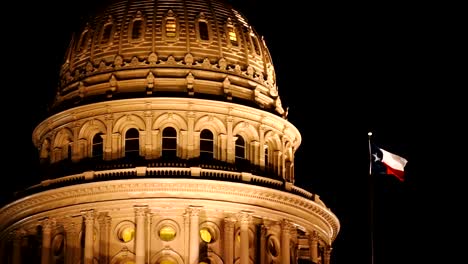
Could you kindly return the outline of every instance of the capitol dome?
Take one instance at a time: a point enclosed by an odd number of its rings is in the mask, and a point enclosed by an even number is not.
[[[53,107],[60,109],[89,102],[119,98],[162,96],[176,96],[200,98],[213,98],[217,100],[237,102],[258,107],[282,116],[286,115],[281,103],[277,90],[275,73],[271,57],[263,37],[257,33],[244,16],[226,2],[218,1],[176,1],[172,0],[158,1],[151,0],[139,1],[120,0],[113,3],[84,21],[82,26],[72,38],[60,76],[60,82]]]
[[[295,154],[302,140],[299,130],[288,120],[279,98],[273,64],[263,38],[248,24],[247,19],[229,4],[220,0],[116,0],[90,14],[83,25],[72,38],[59,74],[60,82],[48,116],[35,127],[32,133],[32,141],[38,152],[40,166],[36,183],[17,193],[14,200],[0,208],[0,263],[34,263],[40,259],[41,263],[124,264],[306,264],[330,264],[332,245],[341,229],[339,220],[318,195],[296,185]]]

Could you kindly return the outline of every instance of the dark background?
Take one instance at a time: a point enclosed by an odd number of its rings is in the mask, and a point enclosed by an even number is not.
[[[230,0],[247,18],[259,34],[263,35],[273,58],[282,105],[289,108],[289,119],[301,132],[303,141],[296,155],[296,184],[318,195],[340,220],[341,228],[333,247],[332,264],[359,263],[367,264],[446,263],[453,253],[452,245],[447,247],[452,218],[451,205],[442,201],[449,194],[455,193],[453,175],[449,170],[465,167],[463,161],[466,154],[454,155],[452,150],[459,147],[465,134],[461,129],[467,121],[464,91],[467,81],[460,83],[454,80],[463,72],[453,65],[458,62],[456,48],[459,36],[453,37],[449,20],[457,20],[457,15],[450,15],[457,7],[443,7],[426,3],[389,1],[369,2],[355,2]],[[12,70],[2,77],[8,79],[2,85],[5,117],[4,124],[10,124],[5,136],[4,166],[12,168],[3,174],[10,182],[2,185],[2,199],[8,191],[22,186],[34,177],[37,155],[31,141],[32,130],[46,115],[47,106],[57,86],[58,74],[71,34],[90,3],[99,3],[105,1],[51,1],[18,2],[20,7],[11,8],[12,18],[5,22],[3,64]],[[373,132],[372,141],[379,146],[408,160],[405,183],[392,176],[369,177],[368,131]]]

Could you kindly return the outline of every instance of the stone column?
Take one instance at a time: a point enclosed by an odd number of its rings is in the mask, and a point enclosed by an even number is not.
[[[85,228],[85,239],[84,258],[84,264],[93,264],[94,254],[94,211],[93,209],[85,211],[81,211],[84,218]]]
[[[224,264],[233,264],[234,256],[234,229],[236,221],[235,219],[229,218],[225,218],[224,221]]]
[[[190,225],[190,214],[189,210],[191,209],[189,209],[183,214],[184,228],[184,257],[184,263],[188,263],[189,261],[190,239],[190,235],[189,231]]]
[[[309,250],[312,263],[317,264],[318,262],[318,233],[315,231],[313,231],[309,238],[310,249]]]
[[[99,263],[102,264],[108,264],[109,260],[109,246],[110,230],[111,218],[106,214],[108,213],[101,213],[98,218],[98,222],[100,227],[100,231],[99,252]]]
[[[112,113],[110,113],[111,111],[110,107],[107,108],[108,114],[105,115],[106,133],[103,137],[103,156],[104,160],[108,160],[112,159],[112,149],[113,141],[112,130],[114,118]]]
[[[239,213],[238,218],[240,222],[240,264],[249,264],[249,225],[252,217],[250,212],[244,211],[243,211]]]
[[[79,238],[78,233],[79,235],[79,229],[78,231],[79,226],[72,222],[66,226],[66,246],[67,244],[66,250],[65,263],[68,264],[75,264],[75,256],[80,247]]]
[[[289,264],[290,262],[290,231],[292,226],[288,220],[283,220],[281,224],[281,263],[284,264]]]
[[[189,249],[189,263],[187,264],[198,264],[199,262],[199,214],[201,209],[200,207],[190,206],[189,210],[190,220],[190,227],[189,242],[190,240]]]
[[[13,249],[12,256],[13,264],[21,264],[22,262],[21,256],[22,252],[22,240],[24,236],[25,238],[26,233],[24,230],[20,229],[21,230],[15,230],[13,234]]]
[[[144,154],[147,159],[151,159],[153,158],[152,153],[152,140],[151,131],[153,114],[151,110],[150,111],[151,107],[148,102],[146,106],[147,110],[144,112],[145,122],[145,129]]]
[[[267,244],[266,237],[268,233],[268,228],[266,225],[262,224],[261,227],[260,246],[260,264],[265,264],[267,260],[266,255],[266,249],[268,245]]]
[[[135,207],[134,205],[135,215],[136,230],[135,233],[135,256],[136,264],[145,264],[145,240],[146,242],[145,235],[145,229],[146,216],[148,208],[148,206],[146,205],[136,205]]]
[[[195,150],[195,143],[196,143],[194,138],[195,114],[193,111],[189,111],[187,114],[188,127],[187,136],[187,146],[188,158],[192,158],[195,157],[194,148]]]
[[[330,264],[330,261],[332,248],[328,246],[325,250],[324,255],[324,263],[322,264]]]
[[[41,260],[41,264],[49,264],[50,262],[51,242],[52,222],[52,221],[48,219],[44,219],[42,223],[42,243]]]

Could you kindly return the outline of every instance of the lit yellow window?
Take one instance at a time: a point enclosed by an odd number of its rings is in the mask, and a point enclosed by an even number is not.
[[[233,26],[229,26],[228,28],[228,32],[229,38],[230,41],[233,46],[238,46],[237,33],[236,35],[235,28]]]
[[[176,232],[173,227],[167,226],[163,227],[159,230],[159,237],[164,241],[170,241],[174,239],[176,235]]]
[[[176,35],[176,22],[174,18],[168,18],[166,21],[166,26],[165,24],[166,30],[166,36],[169,37],[175,37]]]
[[[209,230],[205,228],[204,228],[200,230],[200,236],[203,241],[207,243],[210,243],[212,239],[212,236]]]
[[[125,228],[121,230],[120,234],[119,238],[120,236],[121,241],[126,242],[127,242],[131,241],[134,237],[134,231],[135,231],[133,227],[125,227]]]

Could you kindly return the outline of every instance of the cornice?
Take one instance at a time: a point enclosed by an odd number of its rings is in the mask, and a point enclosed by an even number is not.
[[[43,212],[82,204],[135,199],[159,199],[163,198],[192,200],[193,201],[213,201],[244,204],[249,206],[260,207],[294,216],[296,218],[313,225],[309,227],[316,229],[320,226],[330,239],[334,240],[339,231],[340,225],[336,216],[327,208],[311,200],[292,194],[259,186],[255,186],[239,183],[194,179],[132,179],[90,183],[59,188],[32,195],[16,201],[0,209],[0,230],[5,229],[10,225],[23,219]]]

